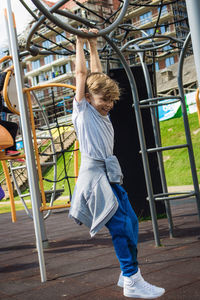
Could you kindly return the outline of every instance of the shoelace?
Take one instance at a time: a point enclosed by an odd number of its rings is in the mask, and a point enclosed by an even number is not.
[[[146,288],[151,291],[153,291],[155,288],[155,286],[150,284],[150,283],[147,282],[143,279],[141,279],[141,283],[143,284],[144,288]]]

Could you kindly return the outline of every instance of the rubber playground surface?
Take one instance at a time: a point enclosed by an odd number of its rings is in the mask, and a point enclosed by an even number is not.
[[[122,289],[116,286],[120,270],[108,232],[105,228],[91,240],[87,228],[75,224],[73,220],[68,219],[66,210],[53,211],[51,216],[45,221],[49,243],[49,248],[44,250],[48,282],[41,283],[37,252],[35,248],[35,238],[32,220],[26,216],[24,211],[17,212],[17,222],[13,224],[9,214],[0,214],[0,237],[1,241],[0,250],[0,299],[5,300],[36,300],[56,299],[99,300],[107,300],[128,299],[123,296]],[[160,235],[162,243],[162,247],[155,247],[152,230],[151,220],[140,223],[139,249],[139,263],[144,278],[151,283],[166,288],[166,294],[159,298],[163,300],[200,300],[200,224],[197,213],[196,204],[194,200],[174,201],[172,209],[175,237],[170,239],[168,232],[168,225],[166,219],[159,220]]]

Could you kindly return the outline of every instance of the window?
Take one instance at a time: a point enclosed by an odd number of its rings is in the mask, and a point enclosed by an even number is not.
[[[47,71],[43,73],[44,79],[46,81],[52,78],[52,72],[51,71]]]
[[[168,51],[172,49],[170,45],[168,45],[164,47],[163,48],[164,51]]]
[[[159,62],[155,62],[155,70],[158,71],[159,69]]]
[[[165,66],[168,67],[176,62],[174,62],[174,57],[172,56],[165,59]]]
[[[65,33],[64,32],[60,33],[62,34],[56,35],[56,43],[59,43],[66,40],[65,37]]]
[[[40,100],[41,100],[42,97],[43,99],[44,95],[44,91],[42,90],[38,90],[40,91],[36,91],[35,93],[39,101]]]
[[[163,23],[165,24],[160,24],[163,26],[160,26],[160,33],[163,34],[166,32],[169,32],[170,28],[169,29],[169,24],[167,23]]]
[[[57,54],[56,57],[56,59],[60,59],[63,58],[63,55]]]
[[[74,10],[75,15],[81,15],[81,9],[80,8],[76,10]]]
[[[71,67],[70,63],[68,63],[65,65],[66,73],[71,72]]]
[[[53,62],[54,58],[53,60],[53,55],[49,55],[44,57],[44,62],[45,64],[49,64],[49,63]]]
[[[37,85],[39,82],[39,77],[37,76],[35,76],[31,79],[33,79],[33,86]]]
[[[42,45],[44,48],[49,49],[51,45],[51,42],[48,40],[47,40],[43,42]]]
[[[40,68],[40,60],[35,60],[37,61],[32,61],[32,70]]]
[[[45,77],[44,73],[41,73],[39,76],[39,82],[45,81]]]
[[[130,65],[132,65],[136,62],[135,59],[135,55],[134,54],[130,54],[129,57],[129,61]]]
[[[150,11],[140,16],[140,21],[141,25],[148,23],[152,21],[152,12]]]
[[[159,7],[158,9],[158,13],[160,12],[160,8],[161,10],[161,16],[162,16],[168,13],[167,7],[165,4],[162,8],[162,9]]]
[[[150,29],[145,30],[145,32],[149,35],[153,35],[154,31],[154,29],[152,28]],[[143,31],[142,33],[142,37],[146,36],[146,35]]]
[[[127,24],[132,24],[132,20],[130,19],[129,19],[124,23]]]

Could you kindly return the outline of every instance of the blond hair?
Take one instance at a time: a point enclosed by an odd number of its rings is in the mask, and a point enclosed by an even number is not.
[[[114,100],[112,101],[119,100],[120,94],[120,90],[118,85],[117,82],[116,82],[108,76],[106,74],[98,72],[92,72],[94,73],[90,73],[86,79],[85,92],[85,93],[98,94],[102,94],[105,101],[110,100]]]

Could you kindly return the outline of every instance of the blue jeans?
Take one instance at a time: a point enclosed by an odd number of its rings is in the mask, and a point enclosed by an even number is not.
[[[126,192],[120,185],[116,184],[112,184],[111,186],[114,193],[118,201],[119,206],[114,216],[107,222],[106,226],[111,234],[113,243],[117,257],[118,258],[123,275],[129,277],[134,274],[138,271],[137,253],[138,231],[138,219],[129,201],[128,196]]]

